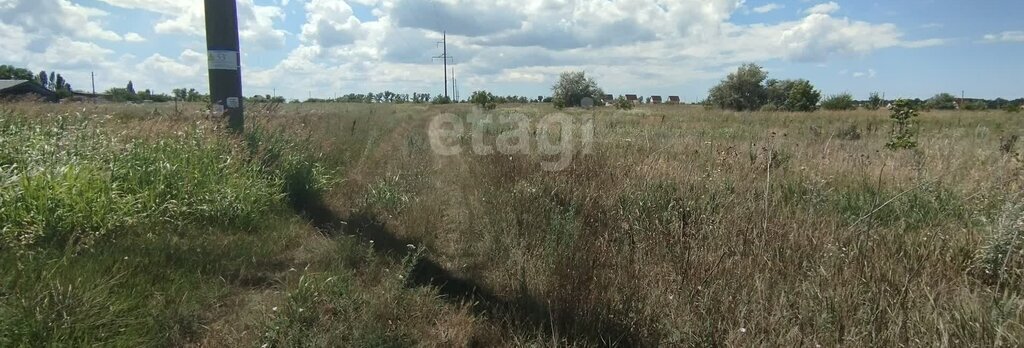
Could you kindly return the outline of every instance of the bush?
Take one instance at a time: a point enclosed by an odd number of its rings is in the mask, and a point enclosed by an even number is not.
[[[1004,107],[1004,111],[1011,113],[1019,113],[1021,109],[1021,106],[1017,104],[1009,104]]]
[[[493,110],[497,107],[496,103],[498,99],[492,94],[486,91],[475,91],[470,98],[470,102],[477,105],[482,108],[486,110]]]
[[[619,96],[614,102],[614,105],[616,109],[623,110],[631,110],[634,108],[634,104],[623,96]]]
[[[824,99],[821,103],[821,107],[826,110],[835,111],[840,111],[853,110],[857,109],[852,96],[848,93],[844,93],[836,95],[832,95]]]
[[[432,104],[439,105],[449,104],[453,102],[452,101],[449,97],[441,95],[439,95],[434,97],[431,101]]]
[[[557,108],[570,107],[581,107],[583,98],[591,98],[594,100],[600,100],[604,93],[594,80],[586,77],[585,72],[581,71],[575,72],[563,72],[560,76],[559,81],[552,87],[553,95],[553,102]]]
[[[940,110],[953,110],[957,108],[956,97],[948,93],[941,93],[934,96],[928,100],[925,104],[925,108],[929,109]]]
[[[877,92],[872,92],[870,94],[866,104],[865,103],[865,108],[869,110],[877,110],[883,106],[884,101]]]
[[[762,84],[767,77],[767,73],[758,65],[750,63],[742,65],[736,72],[730,74],[716,86],[710,90],[707,102],[720,108],[741,111],[749,110],[751,111],[758,110],[767,102],[767,90]]]
[[[971,111],[984,111],[988,109],[988,104],[984,101],[983,101],[977,100],[979,101],[975,101],[968,103],[967,102],[964,106],[965,109]]]
[[[809,81],[801,79],[795,80],[779,80],[771,79],[766,82],[767,103],[760,109],[764,111],[791,111],[810,112],[816,110],[819,101],[821,97],[820,93],[813,86]]]

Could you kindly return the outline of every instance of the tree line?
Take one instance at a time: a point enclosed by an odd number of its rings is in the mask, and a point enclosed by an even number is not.
[[[27,69],[15,67],[10,65],[0,65],[0,79],[19,80],[26,80],[37,84],[47,89],[55,92],[59,98],[64,98],[69,97],[74,94],[70,83],[66,81],[62,75],[53,71],[49,72],[41,71],[37,74]]]
[[[736,72],[731,73],[717,85],[711,88],[704,103],[706,106],[737,111],[783,111],[808,112],[820,109],[837,111],[864,108],[873,110],[888,106],[894,100],[885,100],[876,92],[870,94],[866,100],[858,101],[849,93],[843,93],[822,97],[821,93],[808,81],[803,79],[789,80],[769,79],[763,68],[750,62],[739,67]],[[919,110],[952,110],[956,109],[973,110],[1003,109],[1015,112],[1024,102],[1024,98],[1009,100],[999,98],[994,100],[958,98],[948,93],[940,93],[926,100],[919,99],[907,99],[908,107]]]

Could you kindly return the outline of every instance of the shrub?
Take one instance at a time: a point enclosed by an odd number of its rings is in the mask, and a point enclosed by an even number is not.
[[[614,102],[614,105],[616,109],[623,110],[630,110],[634,108],[634,104],[623,96],[619,96]]]
[[[553,102],[557,108],[570,107],[576,107],[581,106],[583,98],[591,98],[595,100],[600,100],[604,93],[594,80],[586,77],[585,72],[581,71],[574,71],[570,72],[564,72],[560,75],[559,80],[552,88],[553,94]]]
[[[742,65],[736,72],[730,74],[716,86],[709,91],[708,102],[712,105],[725,109],[740,111],[749,110],[759,110],[767,101],[767,90],[762,84],[767,77],[767,73],[758,65],[751,63]]]
[[[872,92],[870,94],[866,104],[865,103],[865,108],[869,110],[877,110],[883,106],[884,101],[877,92]]]
[[[494,95],[489,92],[480,90],[473,92],[470,98],[470,102],[477,105],[482,108],[486,110],[493,110],[497,107],[496,103],[497,99]]]
[[[1021,106],[1017,104],[1008,104],[1004,107],[1004,111],[1011,113],[1019,113],[1021,109]]]
[[[911,106],[911,102],[904,99],[894,101],[890,117],[893,121],[893,129],[886,147],[893,150],[900,149],[908,149],[917,147],[916,131],[913,119],[918,116],[917,111]]]
[[[967,110],[974,111],[984,111],[988,109],[988,104],[984,101],[979,100],[964,104],[964,108]]]
[[[801,79],[795,80],[779,80],[771,79],[766,82],[767,104],[761,107],[761,110],[770,111],[795,111],[808,112],[816,110],[819,101],[821,97],[820,93],[813,86],[809,81]]]
[[[434,97],[431,101],[432,104],[439,105],[448,104],[452,103],[452,101],[449,97],[441,95],[439,95]]]
[[[948,93],[941,93],[934,96],[928,100],[925,104],[925,108],[929,109],[942,110],[953,110],[957,108],[956,97]]]
[[[821,107],[826,110],[835,111],[840,111],[853,110],[857,109],[852,96],[848,93],[843,93],[836,95],[832,95],[824,99],[821,103]]]

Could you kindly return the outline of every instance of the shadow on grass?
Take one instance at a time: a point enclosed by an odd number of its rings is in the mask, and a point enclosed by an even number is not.
[[[408,277],[407,286],[412,287],[432,286],[436,288],[447,301],[460,304],[470,303],[475,314],[495,319],[508,324],[510,329],[530,334],[539,331],[555,337],[551,330],[557,327],[570,341],[579,341],[611,346],[637,346],[641,340],[631,331],[619,323],[603,318],[573,317],[567,322],[552,323],[552,314],[548,305],[535,297],[521,292],[511,300],[502,299],[486,287],[471,279],[459,277],[424,255],[418,258]],[[307,200],[305,204],[295,205],[298,211],[323,233],[331,236],[344,235],[355,236],[369,243],[376,252],[399,261],[411,256],[415,251],[408,247],[413,241],[401,239],[387,229],[379,219],[369,214],[358,212],[344,219],[323,203]],[[586,327],[586,331],[568,329]]]

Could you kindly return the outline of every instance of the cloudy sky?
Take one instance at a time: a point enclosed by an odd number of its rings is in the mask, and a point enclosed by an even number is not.
[[[443,69],[431,57],[441,54],[435,43],[446,29],[462,95],[482,88],[498,94],[545,95],[561,70],[586,70],[609,94],[680,95],[687,101],[702,99],[710,87],[742,62],[758,62],[777,78],[808,78],[827,94],[847,91],[862,99],[871,91],[885,92],[887,96],[927,97],[941,91],[977,97],[1024,98],[1024,1],[1016,0],[745,0],[238,0],[245,95],[276,93],[293,99],[381,91],[442,93]],[[181,86],[207,90],[203,5],[202,0],[0,0],[0,63],[62,73],[77,89],[86,88],[94,70],[98,90],[121,86],[133,79],[136,88],[165,92]]]

